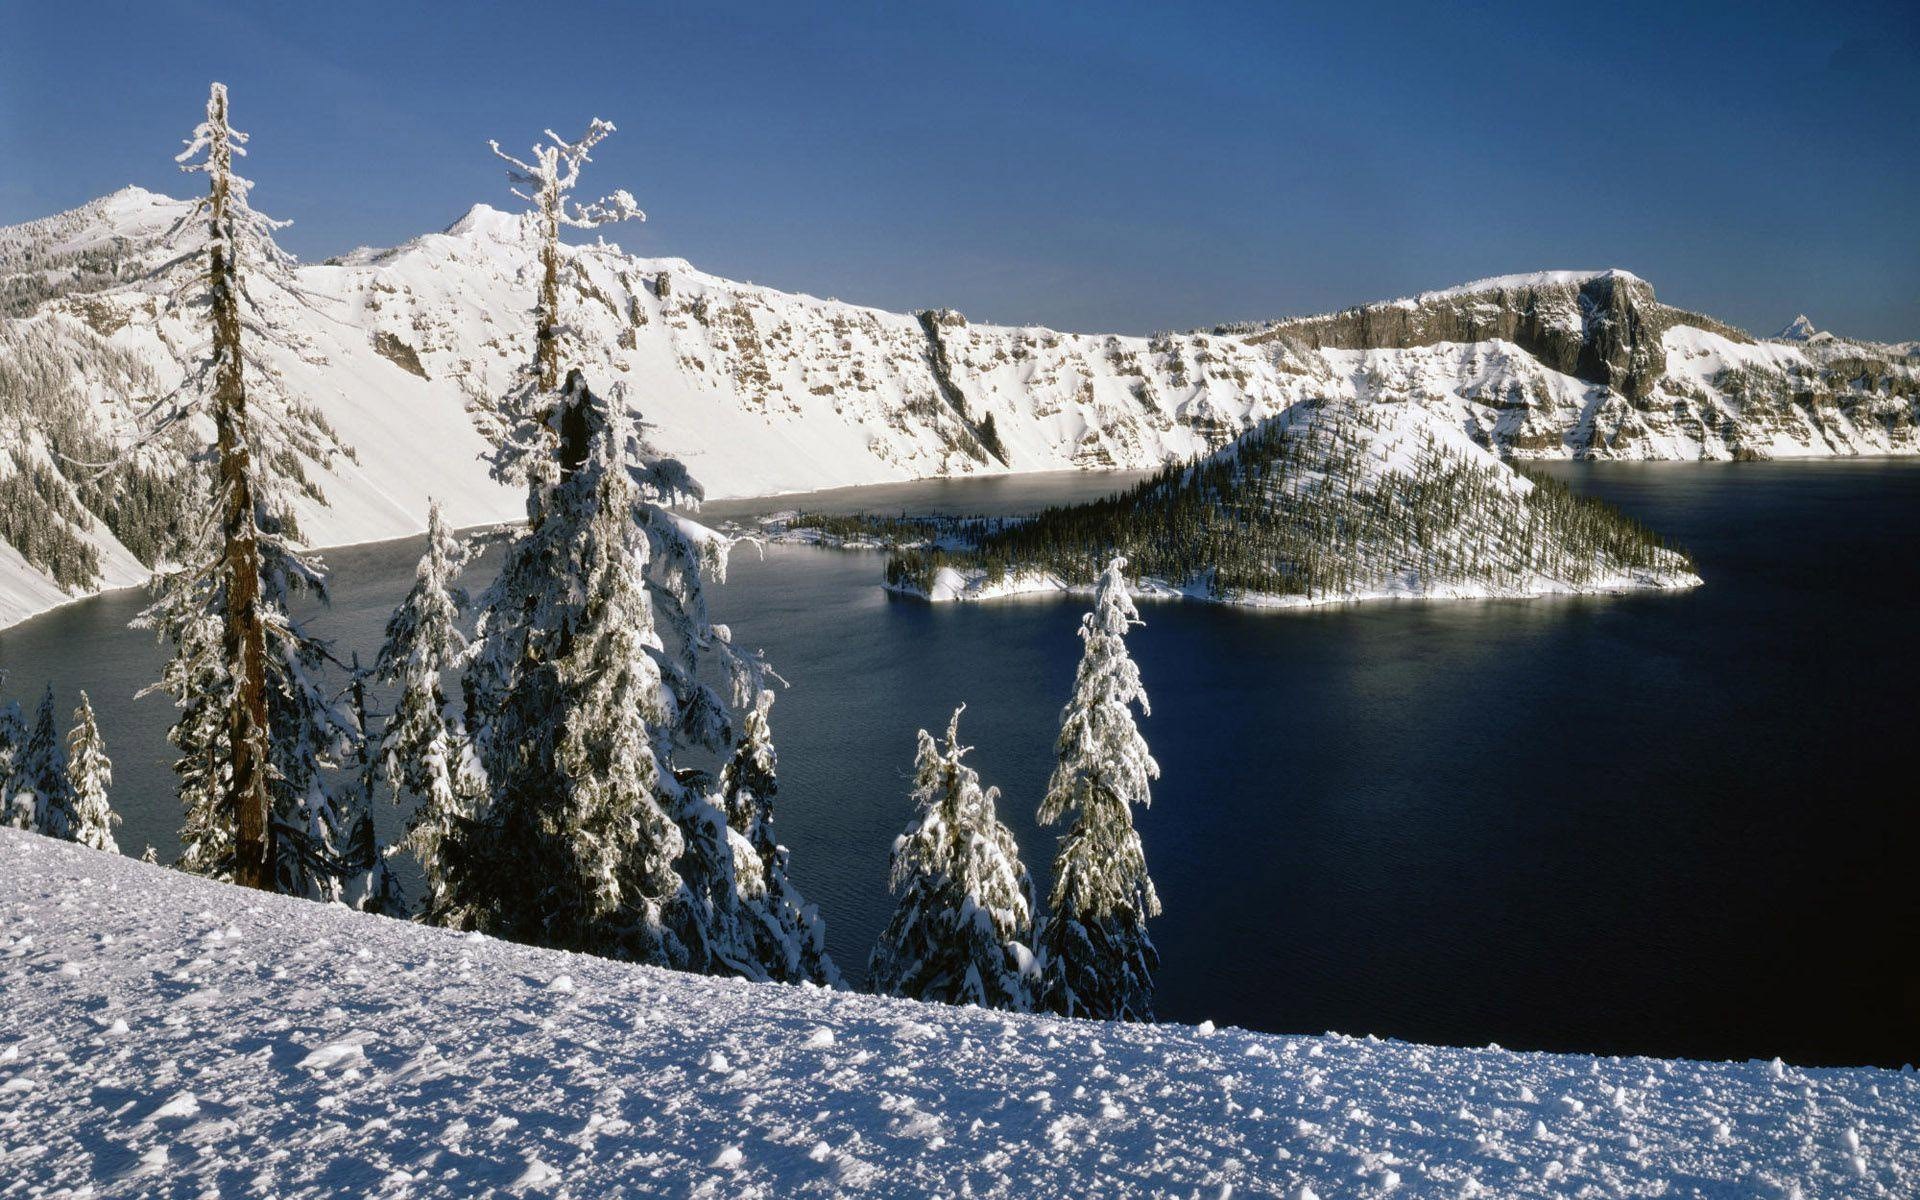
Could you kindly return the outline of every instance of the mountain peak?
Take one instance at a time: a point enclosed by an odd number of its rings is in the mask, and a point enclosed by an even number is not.
[[[136,184],[127,184],[101,197],[101,201],[108,204],[120,203],[139,204],[166,203],[178,203],[173,198],[153,191]]]
[[[1809,341],[1816,337],[1819,332],[1805,313],[1798,315],[1775,336],[1782,340]]]
[[[521,214],[505,212],[482,202],[470,207],[465,214],[444,231],[447,235],[457,237],[484,237],[500,241],[520,241],[526,237],[526,222]]]

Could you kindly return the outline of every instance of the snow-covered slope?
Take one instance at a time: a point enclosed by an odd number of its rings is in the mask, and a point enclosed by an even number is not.
[[[1282,344],[1297,353],[1363,352],[1369,369],[1391,376],[1396,388],[1440,407],[1483,443],[1511,456],[1649,459],[1722,459],[1920,452],[1920,366],[1910,344],[1882,345],[1821,335],[1798,337],[1798,323],[1773,341],[1760,341],[1711,318],[1661,304],[1647,282],[1623,270],[1504,276],[1325,316],[1226,328],[1252,344]]]
[[[1623,272],[1551,272],[1494,279],[1325,317],[1142,339],[979,325],[946,310],[903,315],[716,278],[678,259],[633,257],[604,242],[569,251],[578,269],[563,300],[581,361],[604,388],[623,384],[660,447],[681,457],[714,496],[743,496],[981,472],[1152,466],[1212,449],[1294,404],[1317,399],[1415,401],[1504,457],[1714,457],[1920,451],[1920,360],[1902,349],[1841,341],[1759,343],[1717,322],[1659,304],[1647,283]],[[254,349],[325,416],[358,457],[312,471],[333,504],[303,506],[301,528],[317,546],[417,533],[432,495],[460,525],[518,518],[520,498],[490,482],[479,460],[490,430],[469,411],[497,397],[529,353],[533,249],[519,218],[479,205],[443,233],[252,278],[262,327]],[[169,232],[186,204],[132,187],[62,215],[0,231],[0,480],[40,466],[34,547],[0,529],[43,578],[0,561],[0,624],[86,589],[49,566],[63,537],[94,548],[101,587],[137,580],[153,525],[164,522],[168,462],[149,452],[151,502],[129,511],[74,463],[104,453],[146,401],[171,389],[206,339],[194,315],[145,275],[180,252]]]
[[[1545,1055],[1174,1026],[1114,1026],[698,977],[504,943],[234,888],[30,834],[0,831],[0,1194],[339,1196],[882,1195],[1449,1196],[1898,1197],[1920,1189],[1920,1077],[1912,1073]]]

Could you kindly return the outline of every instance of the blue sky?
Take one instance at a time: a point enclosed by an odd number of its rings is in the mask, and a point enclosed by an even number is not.
[[[167,0],[112,4],[0,2],[0,224],[55,212],[129,182],[181,194],[194,186],[170,164],[214,77],[231,85],[236,123],[253,134],[258,207],[296,222],[284,242],[307,258],[443,227],[476,201],[512,204],[484,140],[524,147],[547,125],[570,134],[596,114],[622,127],[597,157],[588,186],[633,190],[653,219],[617,238],[641,252],[679,255],[719,274],[893,308],[953,306],[978,319],[1127,333],[1315,311],[1516,270],[1623,266],[1652,279],[1663,298],[1769,333],[1804,308],[1821,326],[1879,339],[1920,337],[1920,5],[1016,4],[850,5],[362,3],[223,5]]]

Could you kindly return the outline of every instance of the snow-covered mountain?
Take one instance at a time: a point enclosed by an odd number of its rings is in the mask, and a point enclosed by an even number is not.
[[[1658,304],[1649,285],[1622,272],[1554,273],[1496,279],[1324,317],[1142,338],[978,325],[951,311],[900,314],[719,279],[676,259],[639,258],[602,243],[577,248],[565,303],[580,361],[604,388],[623,384],[658,446],[681,457],[714,496],[741,496],[969,473],[1154,466],[1208,450],[1304,400],[1412,403],[1500,456],[1711,458],[1920,451],[1920,360],[1906,348],[1851,342],[1758,342],[1722,324]],[[106,474],[82,464],[111,458],[115,438],[199,356],[205,331],[148,273],[178,255],[185,203],[131,187],[61,215],[0,231],[0,624],[92,589],[142,580],[159,528],[177,515],[178,447],[148,447],[138,465]],[[313,545],[341,544],[418,532],[431,495],[463,526],[518,518],[521,498],[489,481],[480,459],[489,430],[474,412],[502,392],[529,352],[534,246],[521,219],[480,205],[444,232],[307,266],[255,270],[251,283],[263,330],[254,350],[322,414],[356,455],[309,468],[331,504],[302,503],[300,525]]]
[[[1221,1197],[1912,1196],[1920,1186],[1920,1077],[1913,1073],[1435,1048],[1366,1038],[1275,1036],[1222,1028],[1071,1021],[685,974],[515,944],[247,890],[18,831],[0,831],[0,1181],[21,1195],[529,1196],[1190,1196]]]
[[[1662,304],[1647,282],[1623,270],[1509,275],[1334,314],[1254,326],[1222,327],[1255,345],[1279,343],[1298,353],[1317,351],[1330,362],[1355,362],[1358,394],[1412,396],[1456,421],[1481,443],[1522,458],[1729,459],[1920,452],[1920,361],[1911,342],[1892,346],[1822,335],[1758,340],[1717,320]]]
[[[1809,317],[1803,312],[1774,336],[1776,340],[1784,341],[1809,342],[1818,339],[1829,339],[1834,336],[1817,329]]]

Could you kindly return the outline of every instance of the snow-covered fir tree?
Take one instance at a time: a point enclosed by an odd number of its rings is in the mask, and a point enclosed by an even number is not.
[[[566,401],[594,431],[584,460],[564,471],[538,502],[545,516],[507,546],[499,576],[483,597],[473,652],[463,679],[468,722],[487,783],[487,804],[472,820],[458,821],[443,842],[444,914],[455,924],[510,938],[684,966],[690,950],[668,929],[664,913],[681,889],[673,865],[683,846],[673,815],[682,788],[666,758],[676,726],[658,655],[661,644],[648,593],[649,542],[633,518],[639,493],[624,463],[619,411],[594,398],[576,372]]]
[[[204,120],[179,156],[185,170],[206,173],[210,190],[186,222],[205,221],[203,252],[178,259],[168,301],[205,309],[210,335],[201,368],[152,411],[163,414],[157,427],[138,431],[143,441],[187,421],[211,426],[212,441],[200,459],[206,466],[204,515],[167,555],[178,566],[155,577],[155,600],[136,622],[175,647],[158,688],[171,694],[181,713],[172,730],[185,814],[182,867],[252,886],[330,900],[341,895],[343,822],[329,792],[327,774],[350,750],[357,731],[329,699],[322,677],[327,649],[288,614],[289,597],[299,590],[325,596],[321,566],[299,548],[289,509],[289,488],[319,499],[297,464],[343,452],[332,432],[314,410],[287,394],[279,377],[247,348],[249,338],[263,337],[241,268],[254,268],[273,286],[292,287],[289,262],[271,243],[273,222],[250,209],[250,183],[233,171],[233,158],[245,154],[246,135],[230,127],[226,88],[213,83]]]
[[[175,763],[184,809],[182,869],[240,883],[245,806],[234,787],[237,741],[252,738],[265,756],[261,782],[267,793],[269,889],[319,899],[339,899],[350,869],[342,854],[351,819],[341,813],[333,789],[338,766],[354,756],[359,733],[351,717],[329,694],[325,682],[330,650],[288,612],[292,595],[302,592],[326,598],[320,565],[286,538],[284,521],[262,510],[255,519],[251,611],[261,636],[264,724],[253,732],[250,715],[236,722],[235,713],[252,711],[232,656],[231,557],[222,550],[223,537],[212,531],[200,542],[195,562],[156,578],[154,600],[135,622],[174,645],[174,653],[159,682],[142,692],[165,690],[181,711],[168,735],[179,755]]]
[[[617,129],[612,122],[594,118],[582,138],[569,142],[547,129],[547,141],[533,146],[528,162],[503,151],[496,140],[489,143],[494,154],[507,164],[513,194],[529,204],[540,239],[540,278],[534,313],[534,356],[519,385],[503,399],[497,430],[502,442],[493,463],[496,476],[510,483],[552,484],[560,468],[559,439],[566,433],[559,426],[564,327],[560,311],[563,253],[560,238],[562,228],[590,229],[627,220],[646,220],[633,197],[623,190],[584,205],[571,197],[592,148]],[[584,448],[584,440],[573,430],[576,453]],[[529,519],[537,523],[542,514],[530,510]],[[538,499],[538,486],[530,492],[530,502]]]
[[[372,673],[362,667],[357,651],[352,657],[346,697],[356,733],[351,768],[352,787],[342,787],[336,806],[349,831],[340,859],[347,900],[361,910],[400,918],[410,911],[400,885],[379,842],[372,813],[378,775],[377,739],[372,728],[376,715],[367,698],[367,686]]]
[[[72,840],[78,821],[77,802],[66,750],[57,727],[54,692],[50,683],[44,692],[34,720],[15,759],[9,791],[12,809],[9,824],[47,835]]]
[[[118,847],[111,828],[122,820],[110,807],[109,792],[112,781],[112,767],[87,694],[83,689],[72,715],[73,724],[68,735],[68,759],[74,797],[74,824],[68,835],[72,841],[97,849],[118,853]]]
[[[158,682],[137,693],[141,696],[163,690],[173,698],[178,714],[167,735],[177,754],[173,764],[179,802],[184,812],[180,838],[183,850],[175,865],[185,872],[232,879],[236,830],[235,814],[221,778],[229,731],[225,694],[221,611],[214,601],[209,573],[181,574],[157,577],[155,600],[134,623],[153,630],[174,648]]]
[[[739,740],[720,777],[719,791],[732,841],[737,902],[751,916],[746,932],[754,948],[753,962],[767,977],[788,982],[808,982],[831,987],[843,986],[839,971],[825,949],[826,926],[814,906],[806,902],[788,877],[789,853],[777,840],[774,827],[774,804],[778,790],[776,753],[769,720],[775,693],[764,686],[746,703]]]
[[[445,904],[446,870],[441,847],[457,822],[471,817],[479,786],[463,719],[448,703],[442,678],[460,665],[469,643],[460,628],[460,617],[470,600],[458,580],[469,555],[464,543],[446,525],[438,502],[429,507],[427,546],[417,566],[415,582],[390,617],[374,668],[375,679],[399,690],[373,755],[373,765],[393,791],[396,802],[404,795],[416,801],[402,845],[420,865],[427,889],[421,905],[428,920],[440,920]]]
[[[517,193],[532,204],[542,239],[533,359],[522,383],[502,404],[495,477],[527,486],[528,526],[505,550],[501,573],[483,598],[462,682],[467,729],[487,794],[471,818],[456,821],[443,839],[443,919],[523,940],[592,950],[695,970],[763,978],[831,978],[831,965],[808,944],[773,936],[812,918],[782,875],[779,897],[796,915],[771,921],[773,893],[740,866],[762,867],[751,843],[728,823],[725,802],[706,773],[675,765],[681,751],[731,758],[737,721],[732,707],[705,679],[723,677],[740,698],[763,691],[764,664],[733,647],[729,632],[706,613],[705,581],[723,577],[729,541],[668,507],[695,508],[701,493],[678,462],[655,455],[631,430],[624,396],[598,397],[576,369],[556,388],[563,361],[559,230],[642,216],[626,193],[583,206],[569,199],[589,150],[614,127],[596,119],[580,142],[536,146],[531,162],[506,156]]]
[[[31,828],[32,806],[16,804],[17,770],[27,734],[24,718],[17,701],[9,700],[0,704],[0,825],[18,828]],[[4,680],[4,672],[0,672],[0,680]]]
[[[1141,622],[1125,585],[1125,558],[1114,557],[1099,579],[1092,612],[1083,617],[1079,632],[1084,648],[1071,698],[1063,712],[1056,765],[1037,815],[1042,825],[1072,819],[1055,858],[1048,916],[1039,938],[1040,1007],[1069,1016],[1138,1021],[1153,1021],[1153,974],[1159,962],[1145,922],[1161,911],[1130,810],[1150,803],[1150,783],[1160,771],[1135,723],[1131,705],[1150,711],[1138,669],[1128,654],[1124,635]]]
[[[1020,1011],[1033,1009],[1036,962],[1030,949],[1035,906],[1033,887],[1011,832],[997,817],[998,788],[981,789],[978,774],[962,761],[969,748],[958,743],[958,726],[964,704],[953,714],[943,747],[924,729],[918,733],[914,788],[915,818],[893,845],[889,886],[901,899],[875,947],[869,965],[869,987],[876,992],[926,1000]]]

